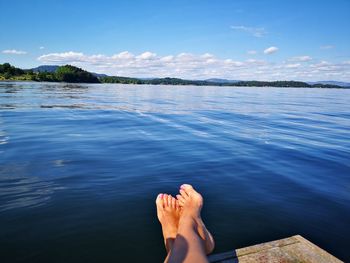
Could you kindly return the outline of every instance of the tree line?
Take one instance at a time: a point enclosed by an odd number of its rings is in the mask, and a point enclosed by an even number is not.
[[[41,81],[58,82],[81,83],[109,83],[132,84],[168,85],[184,85],[207,86],[230,86],[253,87],[308,87],[331,88],[342,88],[341,86],[329,84],[311,84],[299,81],[248,81],[226,82],[217,82],[202,80],[188,80],[177,78],[168,78],[170,77],[162,78],[144,79],[115,76],[102,76],[98,77],[91,73],[80,68],[70,65],[60,66],[53,72],[43,71],[39,72],[35,72],[32,70],[24,70],[13,66],[8,63],[0,64],[0,80],[18,80]]]
[[[331,88],[343,88],[337,85],[327,84],[309,84],[305,82],[297,81],[248,81],[226,82],[217,82],[202,80],[188,80],[176,78],[164,78],[144,79],[130,78],[114,76],[109,76],[105,77],[101,77],[100,80],[103,83],[109,83],[132,84],[138,84],[161,85],[183,85],[206,86],[227,86],[250,87],[308,87]]]
[[[0,64],[0,79],[9,80],[20,80],[39,81],[58,82],[81,83],[100,83],[100,81],[97,77],[90,73],[80,68],[69,65],[61,66],[57,68],[54,72],[49,72],[45,71],[41,72],[35,72],[32,70],[25,70],[17,68],[13,66],[8,63],[3,63],[5,64]]]

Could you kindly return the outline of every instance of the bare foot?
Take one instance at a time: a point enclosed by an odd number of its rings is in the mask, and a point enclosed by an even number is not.
[[[215,246],[214,240],[211,234],[207,229],[202,221],[200,213],[203,206],[203,199],[201,195],[197,192],[194,189],[191,185],[187,184],[183,184],[180,188],[180,195],[176,196],[178,201],[181,208],[181,216],[180,221],[184,217],[190,217],[195,220],[197,226],[197,230],[200,236],[203,240],[205,245],[205,250],[206,254],[210,254],[213,250]]]
[[[171,249],[177,234],[178,226],[180,215],[180,208],[178,202],[175,198],[170,195],[166,194],[159,194],[156,199],[157,215],[162,227],[165,246],[168,253]]]

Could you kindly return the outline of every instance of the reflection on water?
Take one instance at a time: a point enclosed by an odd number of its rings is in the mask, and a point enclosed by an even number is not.
[[[5,179],[3,177],[1,181],[1,186],[0,199],[5,201],[1,203],[1,208],[0,212],[3,212],[9,209],[17,209],[25,207],[28,208],[32,208],[38,206],[43,205],[49,200],[52,193],[54,192],[55,188],[52,182],[47,182],[43,181],[39,178],[31,177],[24,177],[15,179],[13,177]],[[8,167],[4,166],[0,172],[6,174],[17,174],[22,172],[16,167]],[[7,198],[11,195],[11,199]]]
[[[164,252],[159,226],[155,218],[154,199],[158,192],[176,193],[179,185],[185,182],[193,183],[205,196],[204,217],[216,238],[218,252],[297,234],[302,235],[344,260],[350,260],[347,252],[350,234],[348,223],[350,219],[350,143],[349,139],[350,121],[350,90],[165,86],[105,85],[72,85],[52,83],[0,83],[0,226],[0,253],[6,262],[36,261],[41,262],[113,262],[157,262],[163,260]]]

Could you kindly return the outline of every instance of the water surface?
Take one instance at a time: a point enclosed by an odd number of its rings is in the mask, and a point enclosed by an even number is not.
[[[300,234],[343,260],[350,261],[348,250],[350,242],[350,90],[336,89],[154,86],[114,85],[78,85],[35,83],[0,83],[0,262],[161,262],[165,255],[160,227],[156,219],[154,200],[159,192],[177,193],[179,185],[185,182],[193,184],[205,197],[203,215],[208,227],[214,234],[219,252],[285,237]]]

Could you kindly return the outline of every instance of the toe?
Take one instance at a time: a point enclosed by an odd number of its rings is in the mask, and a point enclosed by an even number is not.
[[[176,210],[180,209],[180,205],[178,200],[175,199],[175,208]]]
[[[185,202],[185,199],[180,195],[176,195],[178,202],[180,206],[183,206]]]
[[[179,187],[182,188],[189,188],[187,189],[192,188],[193,190],[193,186],[189,184],[183,184]]]
[[[167,202],[168,194],[163,194],[162,201],[163,199],[163,207],[166,207],[167,206]]]
[[[172,197],[171,195],[168,195],[167,202],[167,206],[170,207],[171,207],[171,203]]]
[[[195,191],[193,187],[191,187],[193,186],[188,184],[184,184],[180,186],[180,189],[184,191],[189,195],[192,194],[190,193]]]
[[[173,196],[171,199],[171,206],[174,210],[176,207],[176,200]]]
[[[181,189],[179,191],[181,195],[185,200],[189,198],[189,196],[187,192],[185,190]]]
[[[162,208],[163,206],[163,194],[162,193],[158,194],[158,195],[156,199],[156,203],[157,207]]]

